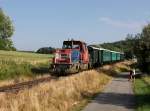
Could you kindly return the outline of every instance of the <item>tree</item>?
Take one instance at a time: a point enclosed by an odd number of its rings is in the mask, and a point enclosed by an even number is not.
[[[148,25],[144,27],[141,34],[137,34],[136,37],[137,40],[134,46],[134,52],[136,55],[138,62],[139,67],[141,70],[142,71],[148,73],[150,73],[150,24],[148,24]]]
[[[11,39],[12,36],[14,32],[14,28],[11,20],[9,16],[5,15],[5,14],[1,8],[0,9],[0,49],[7,50],[14,50],[15,49],[13,45],[13,43]]]
[[[136,39],[135,38],[132,34],[127,34],[125,41],[126,41],[126,46],[124,47],[125,49],[124,48],[125,55],[127,59],[132,59],[134,56],[134,51],[133,51]]]

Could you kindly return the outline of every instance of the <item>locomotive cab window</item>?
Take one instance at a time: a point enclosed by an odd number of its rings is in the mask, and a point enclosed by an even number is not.
[[[64,41],[63,46],[62,48],[65,49],[77,49],[82,50],[82,46],[80,42],[74,41]]]
[[[72,45],[70,44],[63,44],[63,47],[61,48],[66,49],[71,49],[72,47]]]

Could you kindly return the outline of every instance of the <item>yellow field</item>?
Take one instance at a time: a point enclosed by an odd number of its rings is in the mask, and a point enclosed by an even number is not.
[[[22,63],[23,62],[28,62],[32,64],[39,63],[43,63],[49,61],[52,56],[51,54],[41,54],[31,53],[23,52],[9,51],[4,51],[0,50],[0,65],[5,61],[10,62],[8,61],[13,61],[17,63],[18,64]]]
[[[37,69],[43,66],[47,68],[49,67],[50,59],[51,61],[52,55],[50,54],[43,54],[29,53],[23,52],[7,51],[1,51],[0,49],[0,80],[9,79],[22,76],[22,75],[25,76],[32,76],[34,75],[34,71],[33,73],[32,70],[33,68],[37,68]]]

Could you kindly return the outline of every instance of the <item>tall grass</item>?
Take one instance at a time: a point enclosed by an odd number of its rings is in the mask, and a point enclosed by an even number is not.
[[[92,98],[101,91],[102,91],[105,85],[110,81],[112,77],[109,75],[111,75],[110,67],[112,70],[116,70],[116,68],[111,68],[116,66],[114,65],[110,65],[106,67],[109,67],[106,72],[98,70],[94,70],[86,71],[80,73],[65,77],[59,77],[58,79],[50,81],[51,82],[41,84],[29,90],[27,89],[14,94],[10,93],[6,93],[0,94],[0,110],[7,111],[77,111],[81,110],[83,106],[85,106],[91,99]],[[122,68],[124,68],[123,67],[121,64]],[[109,70],[110,72],[108,75]]]
[[[52,56],[53,55],[48,54],[48,55],[43,54],[29,53],[22,52],[8,51],[0,51],[0,80],[9,79],[11,78],[15,78],[21,76],[33,76],[35,75],[33,71],[31,70],[34,68],[39,68],[43,66],[46,66],[48,69],[49,62]]]
[[[62,77],[57,80],[54,80],[50,82],[42,84],[33,88],[34,89],[22,91],[17,94],[8,94],[10,93],[0,95],[0,110],[4,109],[4,111],[68,111],[73,110],[76,106],[90,97],[96,93],[97,93],[102,90],[103,86],[110,80],[110,77],[102,73],[98,73],[97,71],[91,70],[93,71],[89,71],[81,73],[80,74],[67,77]]]

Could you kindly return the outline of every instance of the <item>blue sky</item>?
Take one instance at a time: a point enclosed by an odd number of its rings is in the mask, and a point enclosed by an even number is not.
[[[72,38],[85,41],[89,44],[96,43],[110,42],[120,40],[125,38],[127,33],[135,34],[141,32],[142,27],[149,22],[150,18],[150,10],[149,3],[150,5],[150,0],[0,0],[0,6],[6,13],[8,15],[12,18],[15,29],[15,33],[12,38],[14,43],[15,47],[20,50],[36,50],[41,47],[49,46],[56,47],[61,47],[63,40],[67,40],[68,38]]]

